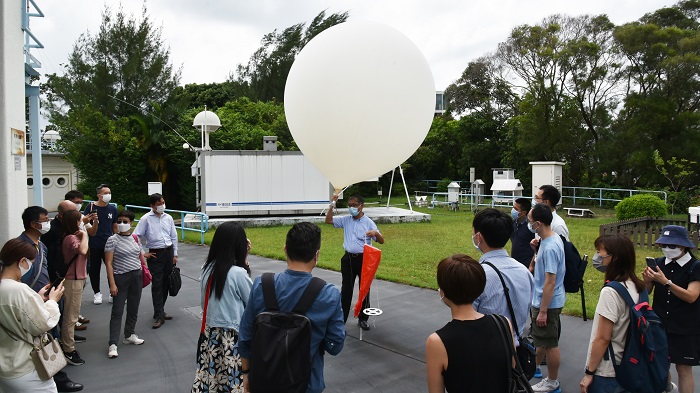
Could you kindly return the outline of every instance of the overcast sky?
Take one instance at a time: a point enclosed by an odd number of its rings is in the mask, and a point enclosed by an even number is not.
[[[546,16],[559,13],[575,16],[585,14],[607,14],[614,23],[620,24],[636,20],[644,14],[677,2],[667,0],[392,0],[149,0],[145,3],[154,25],[162,27],[162,39],[171,50],[171,59],[175,67],[182,67],[182,84],[222,82],[239,63],[246,63],[251,54],[259,47],[262,36],[276,29],[281,30],[297,23],[307,23],[323,9],[328,13],[350,11],[350,20],[369,20],[387,24],[406,34],[422,50],[432,69],[437,89],[442,90],[461,75],[468,62],[496,49],[498,43],[504,41],[513,27],[523,24],[537,24]],[[92,0],[34,0],[46,17],[31,19],[31,30],[46,48],[31,51],[42,63],[41,73],[61,73],[61,66],[81,33],[97,31],[105,5],[117,9],[120,3],[125,11],[140,17],[143,0],[106,1]]]

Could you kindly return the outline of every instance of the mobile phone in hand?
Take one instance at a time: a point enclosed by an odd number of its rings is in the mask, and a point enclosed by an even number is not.
[[[652,257],[646,257],[646,262],[647,266],[655,270],[658,270],[658,266],[656,262],[656,259]]]
[[[64,277],[58,277],[52,282],[51,286],[54,288],[57,288],[60,283],[64,280]]]

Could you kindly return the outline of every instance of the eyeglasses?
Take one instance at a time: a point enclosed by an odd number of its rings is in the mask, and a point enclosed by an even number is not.
[[[347,205],[350,207],[358,207],[362,206],[362,204],[350,203]]]

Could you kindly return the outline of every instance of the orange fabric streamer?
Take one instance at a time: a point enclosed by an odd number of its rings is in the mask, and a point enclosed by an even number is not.
[[[358,300],[355,306],[354,312],[354,316],[358,317],[361,310],[363,301],[369,292],[372,283],[375,277],[381,258],[381,250],[368,244],[364,244],[363,260],[360,284],[358,296]]]

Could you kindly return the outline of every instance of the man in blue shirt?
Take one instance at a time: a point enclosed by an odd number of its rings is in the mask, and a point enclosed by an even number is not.
[[[564,248],[561,238],[553,230],[551,226],[553,217],[551,209],[546,204],[536,204],[530,211],[528,215],[528,227],[540,236],[539,248],[530,268],[534,276],[534,289],[531,306],[531,312],[532,334],[534,343],[537,348],[537,366],[541,363],[546,353],[548,376],[532,387],[534,392],[560,392],[560,387],[557,379],[560,362],[560,351],[558,346],[560,326],[560,314],[566,299],[563,283],[565,272]]]
[[[316,225],[305,221],[294,225],[287,234],[285,249],[288,269],[274,275],[275,291],[280,310],[289,311],[295,306],[312,278],[311,272],[318,262],[321,237],[321,229]],[[306,317],[310,320],[312,329],[310,351],[312,362],[312,369],[307,392],[314,393],[323,391],[325,387],[323,375],[324,353],[336,355],[342,350],[346,334],[345,332],[339,291],[334,285],[326,283],[307,312]],[[250,369],[251,343],[253,336],[253,325],[255,317],[261,312],[266,311],[260,277],[256,277],[253,283],[249,300],[240,322],[239,341],[239,352],[242,358],[242,369],[245,391],[249,391],[247,375]]]
[[[499,270],[509,290],[509,294],[518,328],[517,335],[522,336],[527,320],[534,284],[532,276],[526,267],[514,259],[509,257],[504,247],[508,241],[512,228],[512,219],[506,213],[492,208],[482,210],[473,218],[473,232],[472,241],[475,247],[483,254],[479,260],[486,273],[486,285],[484,291],[473,303],[474,310],[484,314],[497,314],[506,316],[512,320],[503,286],[497,272],[490,266],[482,264],[489,261]]]
[[[333,208],[339,196],[334,194],[325,219],[325,224],[332,224],[336,228],[344,228],[344,239],[343,246],[345,253],[341,260],[341,266],[342,282],[341,293],[344,321],[346,322],[349,315],[354,287],[356,277],[361,279],[364,245],[371,244],[372,240],[376,241],[380,244],[384,244],[384,239],[373,221],[363,213],[364,198],[356,194],[349,197],[348,202],[350,216],[334,217]],[[358,324],[363,330],[369,330],[368,315],[361,311]],[[362,304],[362,310],[370,308],[370,293],[368,292]]]
[[[97,226],[97,232],[93,231],[94,235],[90,235],[89,240],[90,257],[88,263],[88,267],[91,286],[94,293],[93,304],[102,304],[103,299],[100,288],[100,280],[101,268],[104,262],[104,249],[107,239],[115,233],[117,233],[117,216],[118,212],[115,206],[109,204],[112,196],[109,186],[105,184],[101,184],[96,189],[97,201],[89,204],[83,213],[85,216],[90,218],[92,226]],[[110,300],[111,304],[111,295],[108,295]]]

